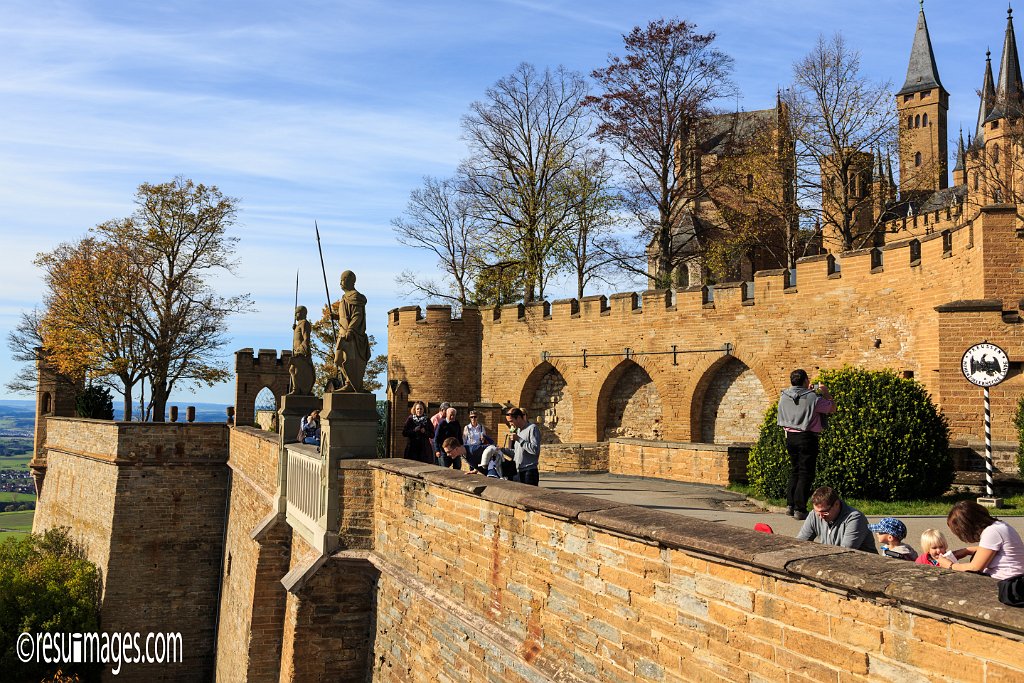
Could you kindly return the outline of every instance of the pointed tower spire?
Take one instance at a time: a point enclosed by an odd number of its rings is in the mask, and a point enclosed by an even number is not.
[[[911,51],[905,84],[897,94],[899,96],[935,88],[945,92],[940,81],[923,8],[922,1]]]
[[[973,140],[969,145],[971,149],[981,146],[984,140],[984,124],[986,120],[991,113],[995,105],[996,95],[992,73],[991,62],[991,52],[987,48],[986,53],[986,62],[981,91],[978,118]]]
[[[1012,8],[1008,9],[1007,24],[1004,40],[1003,50],[996,89],[995,105],[990,113],[986,118],[986,122],[1009,116],[1017,117],[1021,115],[1024,90],[1022,83],[1021,70],[1012,18]]]
[[[959,137],[957,149],[956,163],[953,170],[954,174],[965,170],[965,149],[962,125],[959,133]]]

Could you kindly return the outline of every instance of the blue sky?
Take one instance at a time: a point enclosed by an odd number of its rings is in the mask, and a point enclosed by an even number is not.
[[[20,312],[40,303],[43,283],[32,261],[36,253],[77,238],[102,220],[130,214],[134,189],[142,182],[163,182],[181,173],[241,199],[237,275],[217,278],[221,293],[251,292],[258,312],[232,319],[225,360],[239,347],[288,348],[295,270],[301,270],[300,303],[316,307],[325,299],[313,232],[313,219],[319,220],[333,297],[341,270],[353,269],[369,302],[369,332],[386,346],[386,310],[407,303],[398,297],[393,277],[404,268],[432,271],[429,258],[394,242],[390,225],[424,175],[449,176],[465,153],[458,122],[470,103],[522,61],[589,72],[621,49],[621,34],[656,17],[680,17],[718,34],[719,47],[734,57],[743,110],[774,106],[776,88],[791,81],[791,64],[811,48],[818,34],[840,30],[862,54],[863,69],[874,78],[902,86],[918,11],[917,0],[825,0],[633,1],[455,0],[182,2],[7,0],[0,4],[0,230],[6,250],[0,272],[0,334],[5,339]],[[929,1],[925,6],[940,75],[950,97],[949,134],[973,128],[987,45],[997,70],[1007,16],[1004,3]],[[175,401],[233,402],[233,384],[177,393]],[[0,382],[9,379],[17,369],[6,352],[0,354]]]

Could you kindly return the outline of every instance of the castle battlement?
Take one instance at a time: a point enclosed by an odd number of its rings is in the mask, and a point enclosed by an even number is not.
[[[251,369],[255,370],[268,369],[273,366],[284,366],[286,369],[289,364],[292,354],[291,350],[261,349],[255,354],[253,348],[246,348],[236,351],[236,372]]]
[[[945,301],[990,298],[992,293],[982,293],[980,254],[976,248],[976,219],[964,223],[930,222],[937,230],[918,236],[904,232],[904,238],[886,245],[833,254],[814,255],[798,259],[794,274],[789,269],[757,270],[751,282],[728,282],[670,290],[629,291],[603,295],[497,306],[464,307],[462,317],[452,318],[450,306],[430,305],[424,318],[420,306],[407,306],[389,311],[389,327],[407,323],[460,326],[465,323],[481,323],[485,326],[520,322],[531,323],[576,319],[584,321],[625,316],[708,315],[712,312],[785,303],[789,306],[813,300],[838,288],[848,288],[853,280],[857,287],[886,288],[895,297],[916,296],[924,286],[949,294]],[[914,224],[919,216],[904,220]]]

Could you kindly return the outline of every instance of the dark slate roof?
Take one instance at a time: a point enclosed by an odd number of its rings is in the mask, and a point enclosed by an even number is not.
[[[1012,19],[1012,9],[1009,8],[1003,49],[996,91],[995,105],[990,113],[986,118],[986,122],[1009,116],[1020,116],[1022,111],[1022,98],[1024,98],[1024,85],[1022,85],[1021,71]]]
[[[962,130],[961,128],[958,141],[956,157],[956,163],[953,169],[954,172],[965,170],[965,150]]]
[[[995,102],[996,97],[992,73],[990,51],[987,50],[985,72],[983,78],[983,84],[981,91],[978,118],[974,138],[970,146],[973,150],[983,146],[984,138],[984,125],[985,121],[991,112]]]
[[[886,221],[931,212],[948,208],[955,202],[962,203],[966,198],[968,190],[966,185],[959,185],[939,190],[924,197],[916,197],[909,199],[901,199],[887,206],[880,219]]]
[[[752,135],[760,130],[776,128],[778,119],[777,108],[760,110],[744,111],[717,115],[709,118],[707,122],[707,129],[703,132],[704,138],[700,145],[701,153],[721,155],[728,152],[729,142],[736,137],[744,138]]]
[[[922,7],[918,17],[917,27],[912,46],[906,80],[902,88],[897,94],[898,96],[936,88],[944,90],[939,79],[938,71],[935,61],[924,12]]]
[[[922,201],[916,208],[916,213],[924,213],[947,208],[951,206],[954,199],[958,202],[962,202],[967,194],[967,185],[958,185],[937,191]]]

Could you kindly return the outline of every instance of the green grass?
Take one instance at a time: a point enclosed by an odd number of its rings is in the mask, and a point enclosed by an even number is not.
[[[33,502],[37,499],[34,494],[24,493],[19,493],[4,491],[0,491],[0,504],[15,503]]]
[[[0,513],[0,540],[12,536],[20,536],[31,531],[34,511],[23,511],[19,512],[12,512]]]
[[[903,501],[883,501],[856,499],[857,498],[844,499],[849,505],[866,515],[875,516],[946,516],[954,503],[963,500],[976,500],[979,494],[957,493],[930,499]],[[1024,516],[1024,494],[1003,498],[1004,507],[992,512],[996,517]],[[749,485],[732,484],[728,489],[757,499]],[[768,499],[763,501],[767,506],[786,507],[785,499]]]
[[[11,456],[0,456],[0,470],[9,469],[19,469],[28,470],[28,464],[32,457],[31,453],[24,453],[26,454]]]

